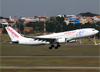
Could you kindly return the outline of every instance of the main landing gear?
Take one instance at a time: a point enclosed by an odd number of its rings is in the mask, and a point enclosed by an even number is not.
[[[51,46],[48,48],[51,49],[54,47],[56,48],[54,49],[59,49],[57,48],[61,46],[60,45],[59,42],[56,42],[57,46],[54,46],[52,43]]]

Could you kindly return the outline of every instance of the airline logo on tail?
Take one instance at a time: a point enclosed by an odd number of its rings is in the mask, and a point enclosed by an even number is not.
[[[11,32],[12,34],[11,35],[14,39],[14,36],[18,38],[20,37],[13,31],[13,30],[8,27],[7,26],[7,30]]]

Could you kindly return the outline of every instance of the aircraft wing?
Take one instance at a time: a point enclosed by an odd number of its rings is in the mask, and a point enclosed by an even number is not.
[[[36,40],[38,40],[42,41],[40,40],[52,43],[56,42],[57,39],[55,38],[50,38],[38,37],[31,37],[29,36],[27,37],[28,36],[24,36],[28,38],[32,38]]]
[[[56,39],[52,38],[38,38],[36,37],[33,39],[38,40],[42,40],[48,42],[53,43],[57,40]]]

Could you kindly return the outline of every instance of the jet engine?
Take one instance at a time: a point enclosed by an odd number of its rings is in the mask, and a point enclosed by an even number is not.
[[[73,42],[77,42],[77,40],[76,39],[70,40],[65,39],[67,38],[61,38],[60,40],[59,38],[57,42],[61,43],[68,42],[72,43]]]
[[[74,42],[78,42],[76,41],[78,40],[74,39],[72,40],[66,41],[72,43]]]
[[[58,39],[57,42],[62,43],[67,42],[67,39],[65,38],[60,38],[62,39]]]

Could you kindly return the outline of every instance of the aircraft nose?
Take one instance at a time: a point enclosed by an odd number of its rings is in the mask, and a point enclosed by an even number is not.
[[[100,31],[96,30],[95,33],[98,33]]]

